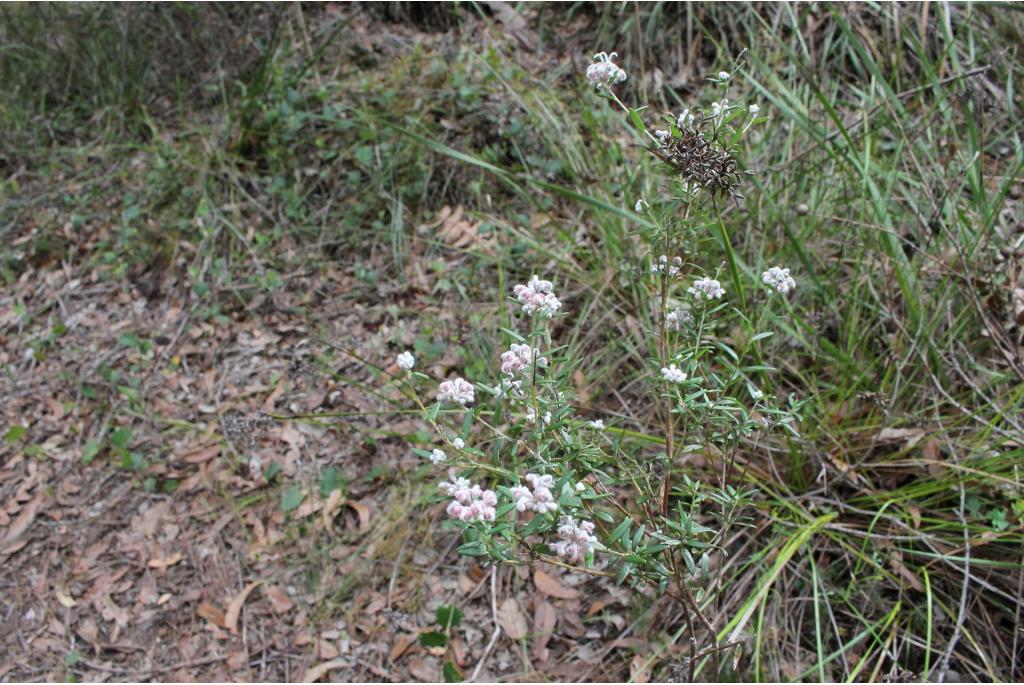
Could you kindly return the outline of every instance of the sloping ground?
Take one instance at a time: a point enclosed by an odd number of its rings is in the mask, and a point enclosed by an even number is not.
[[[404,451],[384,441],[369,450],[351,439],[355,424],[316,429],[283,421],[235,433],[235,446],[224,439],[222,425],[242,414],[315,410],[329,404],[365,411],[366,394],[325,381],[303,358],[310,323],[280,300],[252,316],[243,310],[217,320],[198,320],[178,296],[148,299],[124,282],[90,282],[89,275],[72,269],[28,273],[3,299],[3,363],[12,373],[4,378],[6,437],[2,472],[3,580],[5,597],[3,674],[8,678],[61,680],[68,671],[88,679],[165,677],[172,679],[290,679],[311,665],[321,657],[338,651],[340,635],[359,632],[348,626],[319,626],[316,610],[376,559],[364,552],[373,535],[372,519],[387,505],[387,480],[366,473],[393,473]],[[354,481],[326,514],[307,497],[294,512],[282,513],[281,489],[265,479],[276,468],[273,483],[297,484],[303,493],[331,467]],[[347,278],[289,278],[294,289],[334,301],[350,291]],[[359,326],[356,303],[331,324],[352,333],[357,345],[379,346],[376,335]],[[250,454],[263,459],[263,476],[249,467]],[[313,584],[305,577],[315,570],[322,575]],[[335,633],[333,649],[322,632]],[[357,422],[373,428],[375,418]]]
[[[650,171],[619,120],[594,97],[586,113],[577,76],[592,46],[621,49],[632,74],[627,86],[660,94],[663,76],[692,98],[721,59],[699,32],[687,55],[670,49],[692,7],[663,4],[628,9],[645,13],[643,37],[610,9],[600,19],[528,9],[525,21],[489,2],[494,16],[425,17],[438,31],[388,24],[365,8],[327,4],[320,14],[289,25],[292,51],[281,50],[235,111],[167,112],[144,142],[78,144],[77,132],[57,125],[59,144],[0,158],[5,177],[0,343],[4,397],[0,489],[0,679],[103,680],[438,680],[447,661],[477,679],[609,680],[686,677],[687,635],[679,608],[670,601],[615,588],[606,579],[524,567],[486,569],[459,555],[436,499],[437,472],[409,451],[431,440],[388,374],[398,351],[412,347],[435,379],[457,369],[473,380],[493,378],[502,282],[538,270],[556,274],[582,339],[578,400],[638,433],[657,435],[640,398],[645,377],[643,292],[629,277],[643,261],[620,218],[578,200],[628,209],[644,187],[632,176]],[[754,527],[736,534],[722,568],[717,627],[743,616],[744,629],[728,660],[746,678],[906,679],[1019,674],[1022,597],[1019,390],[1020,341],[1019,244],[1024,221],[1010,143],[972,147],[970,103],[1010,99],[982,69],[941,65],[949,91],[918,101],[913,79],[897,98],[927,115],[907,130],[882,102],[862,103],[863,55],[824,8],[800,8],[812,60],[793,60],[789,6],[758,8],[791,42],[755,51],[776,61],[752,71],[775,96],[772,131],[750,153],[761,183],[725,217],[750,269],[769,257],[799,267],[791,322],[774,339],[783,391],[815,402],[799,441],[755,444],[738,456],[743,483],[760,489]],[[736,37],[765,31],[748,5],[746,14],[695,9],[693,18]],[[843,6],[859,36],[897,29],[910,42],[919,26]],[[417,643],[451,604],[463,613],[446,650]],[[642,76],[646,49],[669,55],[673,73]],[[878,215],[866,196],[879,178],[894,196]],[[923,8],[919,30],[936,39],[941,13]],[[970,158],[985,159],[984,184],[965,185]],[[707,479],[712,463],[694,454],[686,473]],[[859,176],[843,165],[862,156],[877,164]],[[834,120],[818,106],[819,93],[842,111]],[[990,135],[999,120],[998,106],[985,104]],[[848,138],[857,155],[833,149],[830,141]],[[900,292],[900,279],[912,276],[921,292]],[[546,25],[544,50],[529,50]],[[911,304],[927,313],[911,326]],[[487,177],[485,164],[511,170]],[[874,236],[893,237],[889,253]]]
[[[128,281],[99,280],[85,268],[69,266],[28,272],[0,299],[0,361],[3,365],[5,439],[0,455],[0,584],[4,597],[0,674],[7,680],[293,680],[320,673],[336,680],[438,680],[444,651],[419,646],[418,633],[434,628],[437,605],[458,604],[464,614],[447,659],[487,680],[537,670],[557,679],[625,677],[616,660],[607,665],[600,657],[639,645],[626,594],[603,579],[560,575],[555,568],[486,570],[454,553],[455,535],[439,532],[443,511],[423,505],[434,484],[401,437],[421,427],[391,414],[397,394],[357,358],[384,368],[416,337],[411,320],[389,315],[380,295],[337,268],[285,277],[279,294],[210,317],[175,280],[160,283],[162,295],[147,297]],[[412,288],[398,297],[404,309],[431,320],[450,317]],[[498,621],[518,637],[528,629],[533,644],[528,656],[506,637],[492,641]],[[311,423],[281,418],[312,413],[325,418]],[[449,320],[451,330],[465,330],[466,321]],[[648,625],[662,605],[641,618]]]

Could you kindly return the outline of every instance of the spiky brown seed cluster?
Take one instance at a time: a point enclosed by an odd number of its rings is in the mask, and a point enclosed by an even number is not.
[[[751,172],[739,170],[738,163],[734,156],[718,142],[717,137],[713,132],[709,138],[711,119],[705,119],[691,127],[683,127],[680,138],[674,137],[651,151],[670,166],[683,182],[697,184],[714,196],[744,197],[737,192],[744,174]]]
[[[246,415],[237,410],[230,410],[221,416],[222,427],[224,436],[237,448],[253,449],[256,445],[256,438],[257,434],[271,425],[272,419],[269,415],[261,411]]]

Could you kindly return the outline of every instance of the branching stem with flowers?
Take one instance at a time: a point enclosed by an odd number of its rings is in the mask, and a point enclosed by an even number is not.
[[[444,444],[417,452],[435,466],[448,468],[448,477],[439,487],[451,525],[464,537],[459,552],[495,564],[547,563],[670,595],[680,602],[691,641],[690,677],[706,658],[716,677],[722,675],[716,621],[709,612],[723,583],[711,575],[712,558],[728,556],[729,530],[750,524],[757,491],[732,485],[739,448],[755,453],[760,440],[771,430],[794,430],[801,404],[790,399],[785,407],[766,386],[772,370],[762,362],[758,342],[773,333],[752,331],[742,276],[731,253],[720,212],[722,203],[742,200],[739,190],[746,174],[739,162],[740,143],[751,127],[766,120],[757,105],[741,107],[726,99],[738,68],[707,79],[723,96],[709,105],[661,115],[658,129],[645,125],[642,110],[627,107],[612,90],[628,78],[612,54],[599,53],[585,75],[592,86],[625,113],[627,121],[665,172],[658,192],[633,204],[643,248],[636,267],[651,296],[644,319],[652,341],[648,384],[653,406],[660,407],[663,453],[652,455],[628,440],[628,432],[606,423],[607,417],[579,416],[574,408],[571,375],[578,365],[567,350],[554,344],[550,324],[557,317],[570,317],[552,282],[534,274],[509,293],[521,312],[522,332],[509,328],[510,345],[495,362],[501,376],[493,380],[444,379],[433,393],[437,400],[427,407],[418,394],[430,377],[417,371],[410,351],[397,357],[404,391],[413,398]],[[797,284],[787,268],[773,267],[761,274],[764,293],[757,306],[770,307],[772,298],[790,296]],[[707,269],[709,233],[717,227],[724,233],[728,259],[721,265]],[[683,465],[698,458],[714,468],[715,483],[704,483],[687,473]],[[743,340],[722,333],[737,319],[745,324]],[[728,290],[719,279],[727,272],[732,283]]]

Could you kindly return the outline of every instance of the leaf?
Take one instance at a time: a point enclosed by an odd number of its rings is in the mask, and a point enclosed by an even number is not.
[[[371,509],[366,503],[370,498],[365,498],[359,502],[351,501],[346,501],[344,505],[355,511],[358,517],[359,523],[359,532],[363,533],[369,530],[371,523]]]
[[[268,599],[274,612],[278,614],[283,614],[288,612],[294,607],[294,603],[290,599],[282,588],[277,585],[263,587],[263,592]]]
[[[332,466],[324,470],[319,479],[318,485],[321,496],[326,498],[335,490],[343,490],[349,481],[340,470]]]
[[[282,466],[277,462],[271,462],[264,472],[264,478],[269,482],[273,480],[278,474],[282,472]]]
[[[43,501],[43,496],[41,493],[25,506],[13,522],[3,538],[0,542],[0,554],[4,554],[3,548],[7,548],[19,538],[29,527],[35,518],[39,508]]]
[[[579,594],[577,590],[566,587],[549,575],[539,569],[535,569],[533,580],[536,586],[539,591],[552,597],[563,599],[575,599]]]
[[[311,683],[317,681],[331,670],[350,666],[348,659],[341,658],[325,662],[309,669],[302,675],[301,682],[306,683]]]
[[[180,552],[172,555],[166,558],[156,558],[149,560],[148,565],[151,568],[165,570],[181,561],[183,556]]]
[[[461,622],[463,616],[462,612],[457,606],[451,605],[442,605],[437,607],[435,616],[437,624],[442,627],[447,628],[453,626],[458,626]]]
[[[481,541],[474,541],[465,543],[458,548],[458,553],[467,556],[482,556],[486,554],[486,549],[484,545]]]
[[[927,434],[923,428],[891,428],[887,427],[879,431],[876,436],[877,441],[898,441],[905,440],[906,447],[911,447]]]
[[[514,640],[519,640],[527,636],[528,628],[526,620],[515,599],[510,597],[506,599],[498,609],[497,622],[510,638]]]
[[[393,662],[400,658],[416,640],[416,635],[405,634],[400,635],[392,647],[389,654],[389,659]]]
[[[232,599],[225,614],[224,627],[234,634],[238,634],[237,625],[238,619],[242,608],[249,594],[258,586],[262,584],[262,581],[254,581],[246,586],[242,591]]]
[[[639,113],[639,110],[633,108],[629,108],[629,116],[632,123],[636,129],[642,136],[646,131],[646,127]]]
[[[447,636],[443,633],[435,631],[428,631],[420,633],[419,640],[421,646],[429,648],[432,647],[443,647],[447,645]]]
[[[305,496],[298,486],[292,486],[284,491],[282,495],[280,508],[282,512],[287,513],[298,508]]]
[[[460,682],[463,680],[463,676],[455,665],[449,661],[445,661],[443,668],[443,673],[444,681],[449,683]]]
[[[132,438],[132,431],[124,426],[113,431],[110,438],[111,444],[120,449],[126,449],[131,442]]]
[[[536,652],[542,661],[547,661],[548,655],[547,645],[556,625],[557,619],[557,614],[553,605],[545,599],[534,599],[533,629],[534,635],[532,651]]]
[[[94,439],[90,439],[86,443],[83,449],[82,462],[87,465],[92,462],[101,450],[101,443]]]
[[[224,613],[219,607],[204,601],[197,607],[197,615],[218,627],[224,627]]]
[[[14,425],[9,428],[5,434],[4,439],[7,443],[14,443],[18,441],[26,434],[28,429],[24,426],[20,425]]]

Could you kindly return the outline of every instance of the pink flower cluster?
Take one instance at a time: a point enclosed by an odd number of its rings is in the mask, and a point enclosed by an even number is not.
[[[547,359],[539,355],[539,349],[531,348],[525,344],[512,344],[509,350],[501,354],[501,372],[509,376],[515,375],[532,366],[536,360],[537,365],[543,368],[547,365]]]
[[[511,488],[512,496],[515,502],[517,511],[522,512],[529,510],[539,513],[554,512],[559,508],[551,489],[555,483],[552,475],[539,476],[533,473],[525,475],[525,480],[530,484],[530,488],[521,485]]]
[[[681,308],[677,308],[667,313],[665,322],[667,330],[674,331],[679,331],[684,327],[693,323],[693,316],[690,311]]]
[[[614,52],[609,54],[602,52],[594,56],[595,62],[588,67],[586,71],[586,77],[596,88],[608,87],[625,81],[627,77],[626,73],[612,61],[618,56]]]
[[[554,285],[549,281],[540,279],[534,274],[526,285],[520,284],[516,285],[513,290],[515,297],[522,306],[522,311],[528,315],[535,314],[543,318],[551,318],[562,305],[552,291]]]
[[[460,377],[457,377],[449,381],[445,381],[440,384],[437,396],[438,402],[450,402],[465,405],[474,401],[474,389],[472,385]]]
[[[454,499],[447,507],[447,513],[451,518],[466,521],[478,520],[483,521],[494,521],[496,516],[497,494],[491,490],[485,490],[473,484],[466,478],[456,477],[451,473],[451,482],[442,482],[438,486]]]
[[[721,298],[725,292],[718,280],[707,278],[696,280],[692,287],[688,288],[688,292],[699,302],[703,300],[709,300]]]
[[[657,261],[652,263],[651,268],[651,273],[667,273],[670,277],[678,274],[682,265],[682,258],[678,256],[672,258],[670,264],[667,255],[660,255]]]
[[[790,275],[790,269],[777,267],[773,267],[762,274],[762,281],[771,288],[782,294],[786,294],[795,288],[796,284],[795,280]]]
[[[572,517],[562,516],[558,530],[560,540],[551,545],[556,554],[570,563],[575,563],[584,560],[587,553],[591,551],[599,544],[597,538],[593,533],[595,525],[589,521],[582,521],[578,523]]]

